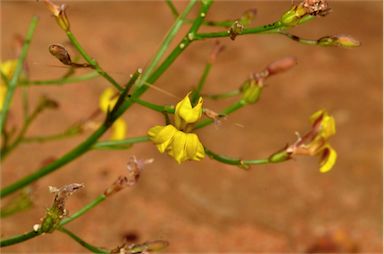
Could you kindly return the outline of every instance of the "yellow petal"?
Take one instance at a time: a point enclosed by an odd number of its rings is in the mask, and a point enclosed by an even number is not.
[[[109,87],[104,90],[99,99],[99,106],[102,111],[106,113],[108,109],[112,109],[112,108],[115,104],[117,101],[118,97],[113,98],[115,94],[114,89],[110,87]]]
[[[0,70],[1,72],[8,80],[11,79],[16,68],[17,63],[17,59],[11,59],[13,60],[9,60],[0,63]],[[0,85],[4,85],[5,87],[5,84],[2,78],[0,78]]]
[[[126,137],[127,125],[125,121],[121,118],[119,118],[113,123],[112,128],[112,132],[111,139],[114,140],[121,140],[125,138]]]
[[[335,150],[329,145],[327,145],[323,150],[321,156],[320,172],[323,173],[325,173],[331,170],[335,163],[337,158],[337,154]]]
[[[318,136],[323,138],[326,140],[330,138],[331,136],[335,135],[336,131],[336,126],[334,118],[328,114],[325,110],[320,110],[316,112],[310,117],[310,122],[313,124],[315,122],[321,117],[322,117],[320,127],[321,125],[320,130]]]
[[[203,99],[200,97],[197,104],[193,107],[192,108],[191,102],[189,98],[189,92],[188,95],[181,101],[176,105],[175,112],[175,124],[178,129],[180,129],[187,124],[194,123],[198,121],[201,117],[202,113],[202,109]]]
[[[160,152],[163,153],[167,148],[172,141],[174,136],[177,131],[177,129],[172,125],[168,125],[166,126],[156,126],[149,129],[148,133],[147,133],[150,138],[155,144]]]
[[[174,136],[174,138],[168,152],[168,154],[174,158],[179,164],[184,161],[188,159],[188,154],[187,156],[186,148],[187,134],[181,131],[177,131]]]
[[[189,159],[194,160],[200,160],[204,158],[205,157],[205,153],[204,148],[199,139],[197,135],[193,133],[188,133],[187,136],[186,147],[186,151]]]

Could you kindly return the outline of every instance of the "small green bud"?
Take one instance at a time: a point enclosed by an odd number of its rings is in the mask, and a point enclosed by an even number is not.
[[[336,46],[349,48],[350,47],[356,47],[360,46],[360,42],[350,36],[344,35],[335,35],[331,36],[327,36],[323,37],[318,40],[318,44],[322,46]]]
[[[293,6],[290,10],[283,14],[280,20],[281,23],[286,26],[295,26],[298,24],[299,24],[301,18],[302,18],[307,14],[307,10],[304,8],[302,4],[297,5],[299,6]]]
[[[258,83],[256,80],[252,79],[252,80],[245,81],[247,82],[242,86],[241,90],[243,94],[243,99],[246,103],[251,104],[255,103],[259,100],[262,90],[263,87],[262,84]]]
[[[273,154],[269,157],[269,161],[273,163],[276,163],[285,161],[290,159],[291,157],[290,153],[287,152],[285,148],[284,150],[279,151]]]

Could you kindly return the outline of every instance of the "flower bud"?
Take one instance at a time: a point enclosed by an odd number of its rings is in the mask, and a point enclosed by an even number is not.
[[[262,80],[257,81],[253,79],[247,81],[246,82],[241,88],[241,90],[243,94],[243,99],[246,103],[251,104],[255,103],[259,100],[262,90],[263,86],[262,84]]]
[[[330,11],[330,8],[328,8],[328,3],[324,0],[302,0],[304,1],[299,4],[294,6],[281,17],[280,21],[283,25],[292,27],[298,25],[304,17],[308,15],[315,16],[323,16],[327,15]]]
[[[49,0],[44,0],[48,8],[55,18],[59,26],[66,32],[70,30],[70,24],[65,12],[65,5],[63,5],[59,6],[54,4]]]
[[[271,163],[277,163],[285,161],[291,159],[291,154],[286,151],[286,149],[284,149],[282,150],[277,152],[273,154],[268,158]]]
[[[244,25],[245,27],[251,24],[251,23],[254,19],[257,13],[257,10],[255,9],[248,9],[250,10],[246,10],[242,15],[239,20],[240,24]]]
[[[323,37],[318,40],[318,44],[322,46],[336,46],[349,48],[352,47],[356,47],[360,46],[360,42],[350,36],[346,35],[335,35],[331,36],[327,36]]]
[[[71,58],[67,50],[62,46],[58,44],[50,44],[48,48],[50,53],[55,57],[61,62],[65,65],[71,65],[72,63]]]
[[[280,59],[268,65],[266,69],[268,72],[269,76],[286,71],[293,67],[293,66],[297,64],[297,61],[295,57],[287,57]]]
[[[293,6],[290,10],[283,14],[283,15],[280,20],[281,23],[286,26],[295,26],[298,24],[299,24],[301,18],[303,18],[307,13],[306,7],[305,9],[302,4],[300,4],[296,6]]]

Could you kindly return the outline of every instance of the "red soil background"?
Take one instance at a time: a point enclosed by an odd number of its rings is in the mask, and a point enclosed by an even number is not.
[[[205,92],[216,93],[236,88],[253,72],[258,71],[274,60],[287,56],[296,56],[299,64],[288,72],[270,79],[259,102],[232,115],[218,127],[210,126],[198,132],[203,144],[218,153],[244,158],[263,158],[295,139],[295,131],[305,132],[309,126],[307,119],[316,110],[324,108],[334,115],[337,123],[337,134],[331,141],[339,156],[335,168],[327,174],[319,174],[317,158],[298,158],[282,164],[255,166],[248,172],[206,158],[201,162],[190,162],[178,165],[169,157],[159,153],[151,143],[138,144],[128,151],[92,151],[33,185],[34,208],[1,220],[1,237],[30,231],[51,204],[53,196],[48,191],[48,186],[59,186],[75,182],[84,183],[86,188],[70,198],[66,207],[72,213],[95,198],[120,175],[127,174],[126,163],[130,154],[142,158],[154,158],[155,162],[147,167],[136,186],[120,192],[67,227],[94,245],[113,248],[122,242],[124,235],[134,234],[139,242],[164,238],[170,242],[168,252],[298,252],[318,250],[382,252],[382,1],[331,1],[332,14],[296,28],[292,32],[305,38],[316,38],[332,34],[350,34],[362,41],[362,46],[356,49],[326,48],[302,45],[277,35],[256,35],[242,36],[233,41],[227,38],[219,39],[227,48],[219,57],[207,81]],[[85,49],[119,82],[124,83],[136,68],[145,67],[155,52],[174,19],[164,2],[149,2],[67,1],[72,30]],[[12,37],[16,34],[24,34],[33,15],[41,17],[28,56],[32,79],[53,79],[65,73],[59,62],[50,55],[47,49],[50,43],[66,43],[67,39],[41,2],[4,1],[1,7],[2,60],[14,57]],[[60,110],[44,112],[32,126],[27,135],[40,135],[57,133],[92,112],[98,106],[98,96],[108,84],[102,77],[90,81],[62,86],[42,86],[29,88],[31,103],[35,105],[40,95],[46,95],[60,102]],[[87,137],[86,133],[74,138],[41,144],[23,144],[2,163],[2,186],[6,186],[19,178],[35,171],[48,158],[61,156]],[[186,51],[158,81],[155,85],[181,98],[198,82],[214,41],[207,40],[193,43]],[[248,8],[258,8],[258,13],[254,25],[271,23],[290,7],[290,1],[273,2],[215,2],[206,17],[211,20],[235,19]],[[36,252],[87,252],[84,248],[59,231],[1,250],[5,252],[31,253]],[[162,116],[136,104],[124,116],[129,125],[129,137],[143,135],[152,126],[163,122]],[[144,98],[156,103],[173,104],[178,100],[151,89]],[[19,93],[11,112],[11,124],[19,124],[21,117]],[[206,100],[206,106],[218,112],[233,100],[214,101]],[[176,2],[179,11],[187,2]]]

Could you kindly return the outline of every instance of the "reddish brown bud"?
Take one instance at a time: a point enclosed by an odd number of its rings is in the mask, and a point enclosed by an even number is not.
[[[297,61],[295,57],[286,57],[273,62],[266,67],[267,72],[268,70],[269,76],[274,75],[288,70],[297,64]]]
[[[72,63],[71,58],[68,52],[65,48],[64,46],[57,44],[50,44],[48,48],[50,53],[55,57],[61,62],[66,65],[71,65]]]

